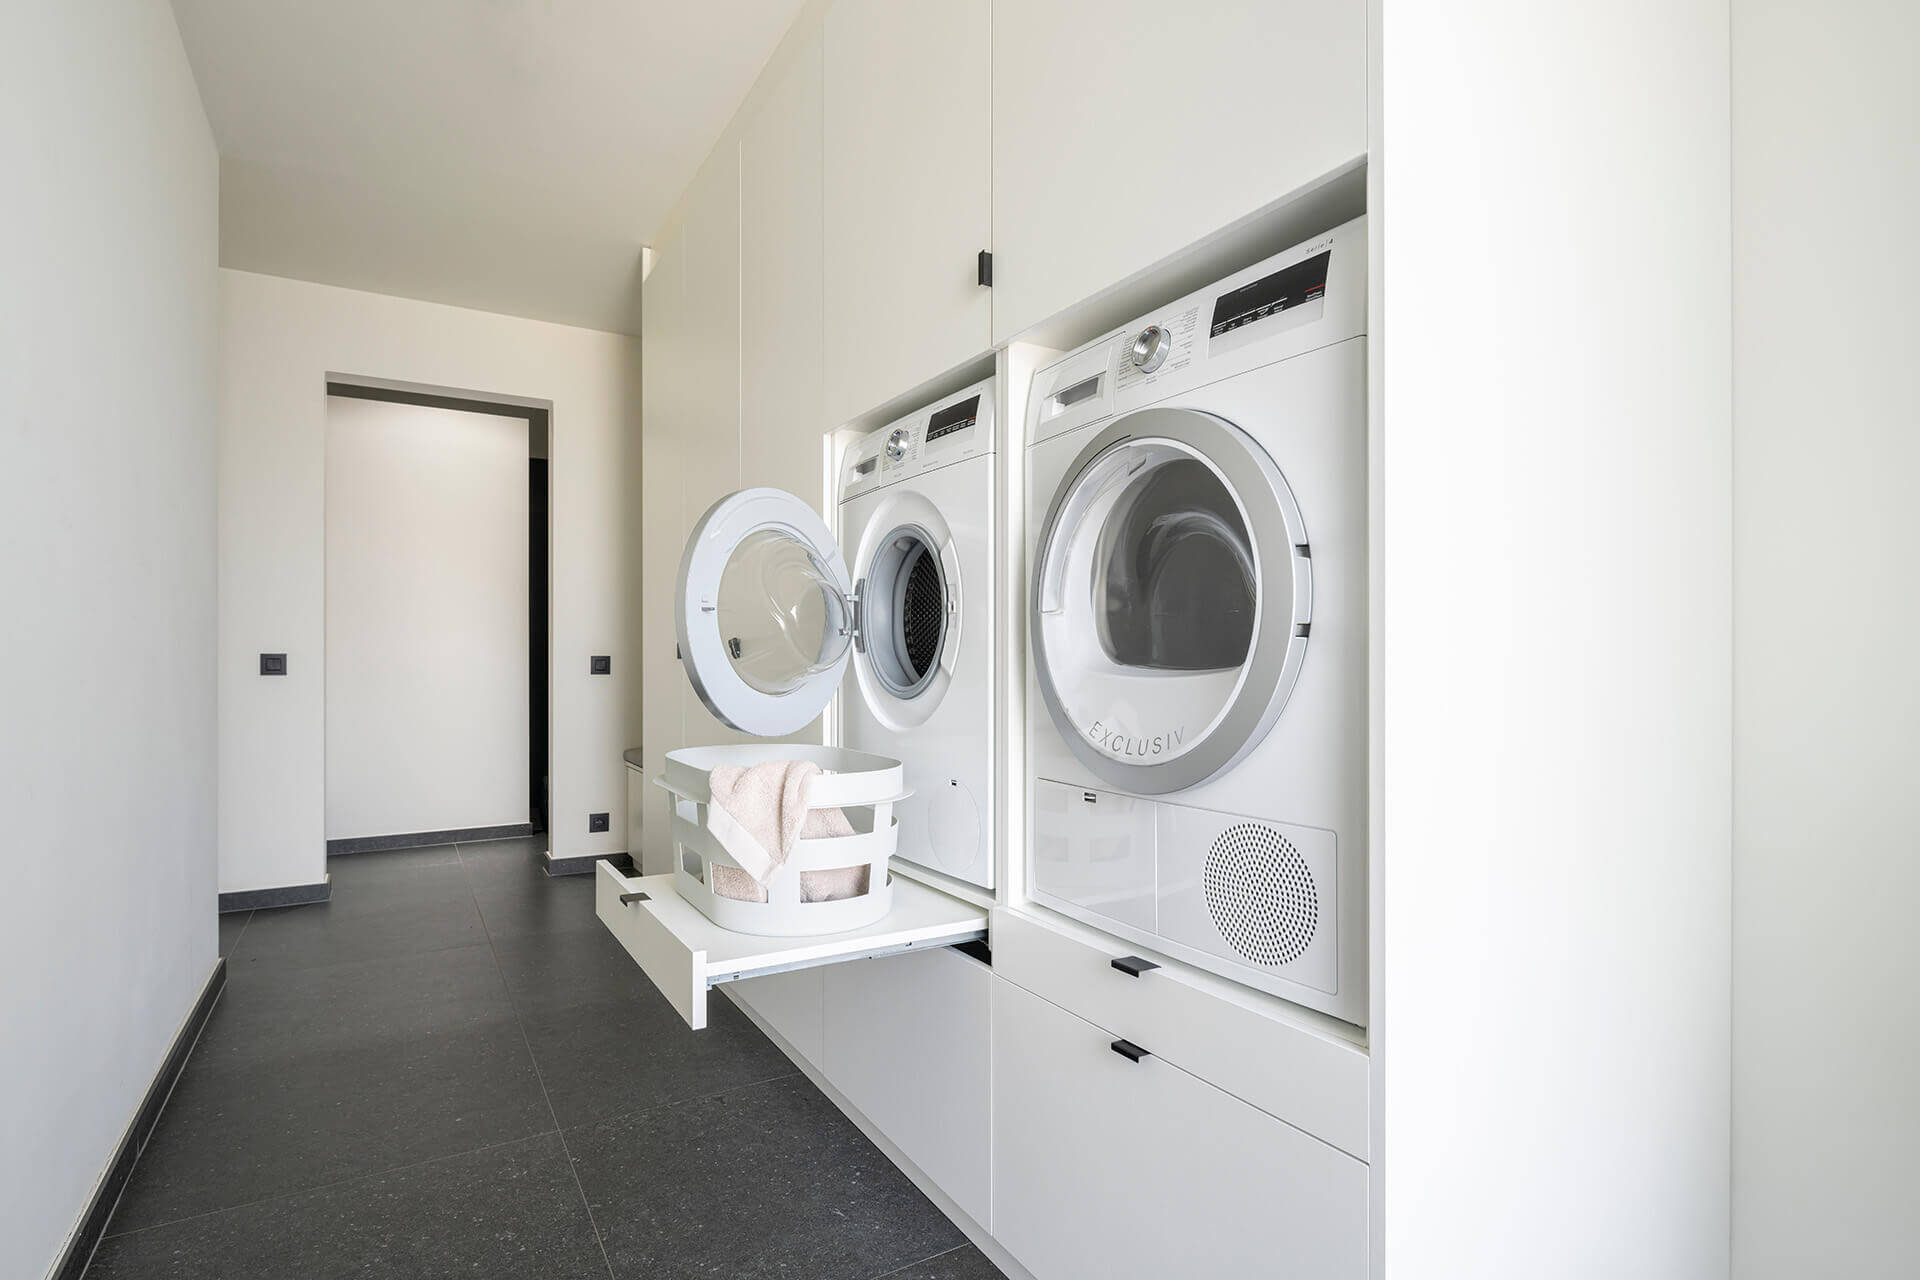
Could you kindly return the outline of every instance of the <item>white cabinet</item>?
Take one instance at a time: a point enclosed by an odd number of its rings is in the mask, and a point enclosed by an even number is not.
[[[823,511],[823,367],[823,76],[821,38],[817,31],[796,52],[746,124],[740,146],[740,346],[741,350],[740,485],[781,487]]]
[[[722,146],[708,160],[689,187],[680,234],[684,264],[678,357],[681,367],[675,379],[680,395],[676,484],[680,515],[679,535],[671,545],[676,570],[686,535],[711,504],[740,487],[740,244],[739,163],[737,146]],[[684,678],[679,681],[683,741],[648,748],[650,760],[662,761],[666,751],[685,745],[720,745],[747,740],[715,719]]]
[[[1366,8],[1364,0],[1245,0],[1176,6],[1150,0],[994,0],[992,17],[994,340],[997,344],[1364,154],[1366,147]]]
[[[823,309],[823,74],[821,36],[817,32],[796,51],[743,130],[740,148],[740,406],[739,487],[780,487],[826,512],[823,449],[824,360]],[[818,743],[823,739],[818,719],[786,740]]]
[[[1113,1035],[1000,978],[992,982],[993,1134],[992,1229],[996,1238],[1040,1280],[1071,1277],[1298,1278],[1302,1280],[1357,1280],[1367,1274],[1368,1177],[1366,1165],[1151,1055],[1134,1062],[1110,1048]]]
[[[818,1069],[823,1059],[823,1026],[824,974],[830,970],[816,968],[773,974],[729,984],[727,994],[749,1009],[784,1039],[805,1062]]]
[[[970,1217],[984,1225],[989,1217],[990,1056],[989,1039],[992,974],[986,965],[949,947],[936,950],[841,964],[822,970],[825,988],[824,1072],[829,1081]]]
[[[837,0],[827,17],[825,33],[825,305],[827,418],[823,426],[834,427],[990,349],[990,291],[977,283],[977,254],[990,246],[989,0],[927,4],[882,0]]]
[[[1177,963],[1141,967],[1130,944],[1061,919],[1001,907],[991,914],[995,974],[1130,1041],[1151,1046],[1158,1056],[1266,1112],[1364,1161],[1369,1153],[1368,1058],[1366,1050],[1328,1026],[1311,1024],[1287,1015],[1285,1003]]]
[[[642,597],[642,770],[659,771],[666,750],[682,746],[682,688],[685,682],[675,655],[674,589],[681,544],[686,531],[680,501],[685,472],[681,455],[684,332],[682,310],[684,265],[680,234],[677,229],[656,243],[654,265],[643,286],[641,515],[640,586]],[[630,849],[637,864],[649,871],[663,870],[670,855],[669,814],[661,793],[645,786],[637,799],[641,844]]]

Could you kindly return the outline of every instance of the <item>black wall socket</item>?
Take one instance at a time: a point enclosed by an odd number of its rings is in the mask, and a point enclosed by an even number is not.
[[[611,668],[611,655],[592,655],[590,659],[590,675],[609,675]]]
[[[589,833],[610,831],[610,813],[600,812],[602,813],[590,813],[589,818]]]
[[[288,673],[287,664],[287,655],[283,653],[260,653],[259,658],[259,674],[265,676],[283,676]]]

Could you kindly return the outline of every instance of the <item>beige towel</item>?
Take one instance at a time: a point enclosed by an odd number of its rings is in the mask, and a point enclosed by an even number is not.
[[[852,824],[838,807],[809,810],[807,801],[813,779],[821,772],[811,761],[769,761],[749,767],[721,765],[710,771],[707,827],[742,870],[716,865],[712,869],[712,887],[718,895],[738,900],[766,901],[766,884],[790,856],[795,840],[854,835]],[[801,872],[802,901],[836,900],[866,891],[866,867]]]

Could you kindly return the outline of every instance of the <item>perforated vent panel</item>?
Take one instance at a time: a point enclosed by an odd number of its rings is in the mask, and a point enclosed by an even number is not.
[[[1221,833],[1208,851],[1204,871],[1204,893],[1209,914],[1224,938],[1244,957],[1263,966],[1276,967],[1292,963],[1306,952],[1316,933],[1320,906],[1318,891],[1306,860],[1290,841],[1269,826],[1242,822]]]
[[[912,679],[919,680],[931,670],[939,657],[944,628],[945,598],[937,560],[923,544],[904,578],[899,611],[903,654]]]

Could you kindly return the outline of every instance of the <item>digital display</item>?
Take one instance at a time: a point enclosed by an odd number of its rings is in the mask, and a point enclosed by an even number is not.
[[[1324,297],[1331,252],[1327,251],[1220,296],[1215,302],[1209,336],[1215,339],[1228,332]]]
[[[977,418],[980,397],[976,395],[935,412],[931,417],[925,439],[930,443],[974,425]]]

